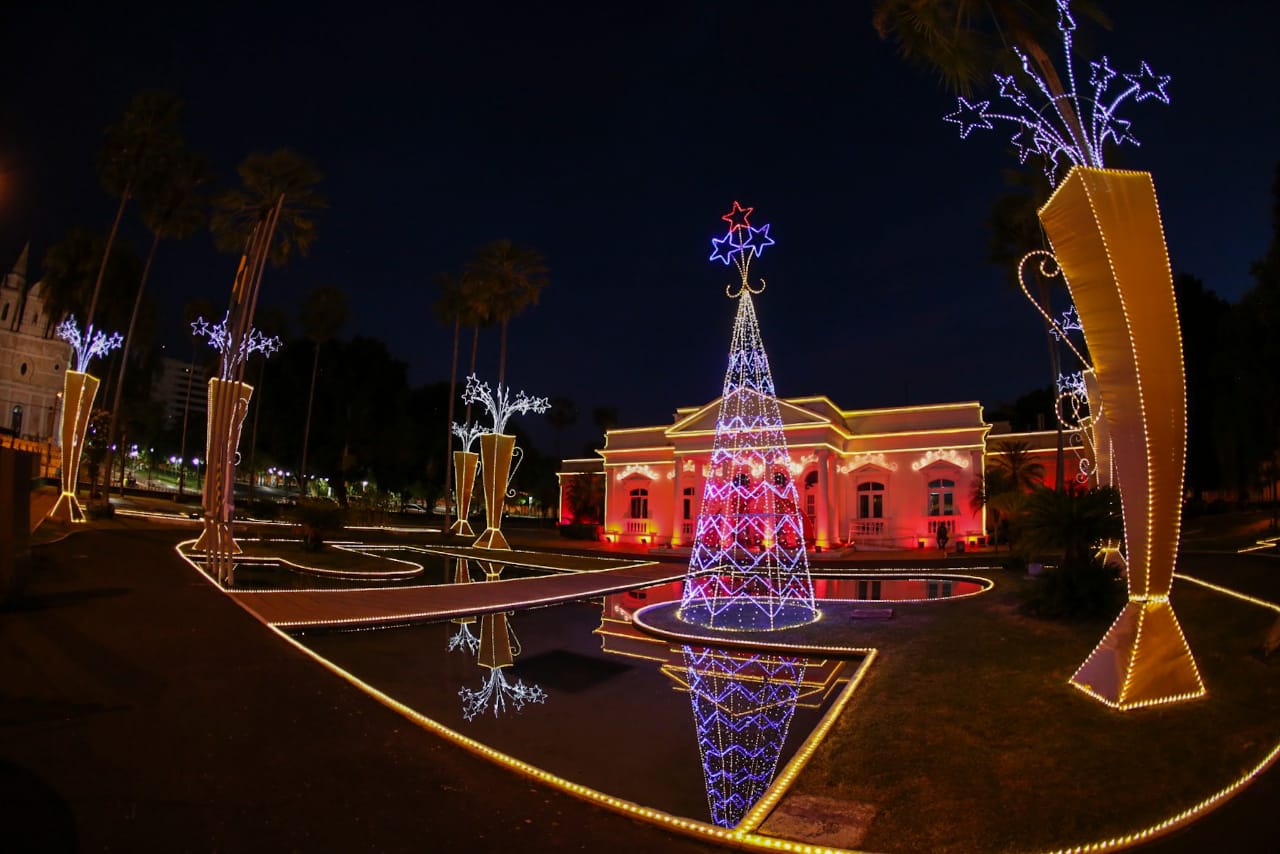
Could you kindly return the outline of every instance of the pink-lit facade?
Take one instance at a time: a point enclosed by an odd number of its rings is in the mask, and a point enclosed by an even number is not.
[[[970,507],[975,480],[980,480],[988,453],[997,453],[999,439],[1028,443],[1051,479],[1056,433],[992,434],[993,426],[983,419],[981,404],[972,402],[844,411],[824,396],[778,399],[807,537],[810,547],[911,548],[934,547],[938,526],[945,523],[951,543],[976,544],[986,536],[984,512]],[[719,399],[704,406],[678,409],[671,425],[610,430],[597,459],[566,460],[561,472],[561,523],[575,522],[566,489],[570,477],[585,473],[605,476],[604,537],[614,542],[680,547],[691,545],[714,439]]]

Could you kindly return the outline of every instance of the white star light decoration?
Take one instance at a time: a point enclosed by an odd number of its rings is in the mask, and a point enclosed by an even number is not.
[[[74,317],[69,316],[56,327],[55,333],[57,337],[71,344],[73,349],[77,372],[85,373],[91,360],[105,355],[123,344],[123,336],[117,332],[108,335],[100,330],[95,330],[91,325],[82,336]]]
[[[220,323],[212,324],[200,317],[191,323],[192,334],[206,337],[210,346],[222,354],[221,379],[231,381],[234,368],[255,352],[261,352],[264,357],[268,357],[279,349],[281,341],[278,337],[266,335],[256,328],[251,328],[246,336],[237,344],[231,341],[232,336],[227,327],[229,313]]]
[[[1028,57],[1015,47],[1023,72],[1047,103],[1037,109],[1013,75],[993,75],[999,86],[999,97],[1014,105],[1011,112],[990,111],[991,102],[987,100],[972,102],[959,96],[957,110],[943,119],[959,126],[961,138],[966,138],[975,129],[993,129],[992,119],[997,119],[1021,125],[1011,140],[1023,164],[1032,153],[1045,157],[1045,171],[1051,183],[1055,183],[1062,158],[1070,164],[1103,168],[1103,147],[1109,138],[1115,144],[1140,144],[1130,131],[1130,122],[1117,116],[1116,111],[1129,97],[1138,102],[1153,98],[1165,104],[1170,103],[1167,87],[1171,77],[1156,74],[1146,61],[1141,61],[1138,72],[1117,74],[1105,56],[1098,62],[1091,62],[1089,83],[1093,97],[1083,96],[1077,86],[1072,57],[1073,32],[1076,26],[1070,11],[1070,0],[1056,0],[1060,14],[1059,25],[1064,47],[1066,92],[1055,97],[1040,75],[1034,71]],[[1112,98],[1107,91],[1118,75],[1126,85]],[[1074,114],[1076,122],[1069,121],[1064,114]]]
[[[512,705],[519,712],[528,703],[546,703],[547,693],[539,686],[525,683],[518,679],[513,682],[507,680],[501,667],[490,668],[479,689],[461,688],[458,693],[463,702],[463,715],[465,720],[470,721],[490,709],[496,718],[506,710],[508,704]]]
[[[481,383],[474,374],[467,377],[466,385],[462,398],[464,403],[473,404],[478,403],[484,406],[489,413],[493,423],[492,432],[500,434],[504,432],[508,420],[514,414],[523,414],[531,412],[538,414],[544,413],[551,407],[548,398],[531,397],[520,391],[512,400],[509,386],[497,385],[496,392],[491,392],[487,383]]]
[[[451,428],[453,433],[462,443],[464,450],[469,452],[478,438],[488,431],[481,425],[477,422],[471,422],[463,423],[453,422]]]

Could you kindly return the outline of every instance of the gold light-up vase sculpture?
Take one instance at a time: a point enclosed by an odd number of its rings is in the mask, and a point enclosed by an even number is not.
[[[1105,703],[1123,709],[1198,697],[1206,692],[1169,600],[1179,534],[1186,442],[1186,405],[1181,339],[1171,273],[1154,187],[1148,173],[1074,167],[1039,213],[1079,314],[1093,367],[1111,453],[1110,468],[1122,493],[1129,601],[1100,643],[1071,679],[1072,684]]]
[[[469,523],[468,516],[478,464],[480,459],[479,455],[469,451],[454,451],[453,456],[457,500],[456,513],[456,520],[449,528],[449,533],[460,536],[473,536],[474,532]]]
[[[99,379],[83,372],[67,370],[65,374],[60,430],[62,462],[61,471],[61,492],[48,517],[64,523],[80,523],[85,521],[85,514],[76,496],[81,455],[94,401],[100,384]]]
[[[204,530],[194,546],[195,551],[215,551],[220,537],[235,555],[242,551],[230,533],[233,510],[233,498],[234,472],[240,436],[254,388],[246,383],[223,380],[215,377],[208,381],[208,414],[206,444],[206,475],[203,492]]]
[[[500,530],[503,510],[515,444],[515,437],[511,435],[492,433],[480,435],[482,477],[486,508],[486,529],[473,544],[478,548],[510,550],[510,546]]]

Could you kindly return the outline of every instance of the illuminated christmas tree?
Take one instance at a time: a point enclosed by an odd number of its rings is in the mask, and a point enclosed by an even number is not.
[[[793,473],[768,360],[763,346],[752,297],[764,289],[764,281],[755,289],[747,282],[751,260],[774,242],[769,236],[769,225],[751,226],[748,218],[754,208],[743,209],[735,200],[732,211],[723,217],[730,225],[725,237],[713,239],[712,259],[737,267],[741,285],[725,289],[738,303],[710,465],[705,487],[679,616],[687,622],[724,630],[770,630],[808,623],[817,618]]]

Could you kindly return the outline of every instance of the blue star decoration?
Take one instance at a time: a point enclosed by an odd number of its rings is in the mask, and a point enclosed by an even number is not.
[[[749,207],[743,208],[736,199],[732,207],[731,211],[721,218],[729,224],[730,233],[743,228],[750,228],[748,216],[754,211],[754,207]]]
[[[1025,163],[1028,156],[1032,154],[1039,154],[1044,153],[1041,139],[1036,133],[1036,129],[1029,126],[1023,126],[1011,139],[1011,143],[1017,150],[1020,163]]]
[[[1104,140],[1108,137],[1112,138],[1117,145],[1127,142],[1138,145],[1138,141],[1129,131],[1131,122],[1116,117],[1108,114],[1103,119],[1100,138]]]
[[[734,255],[743,251],[743,244],[734,241],[735,231],[731,228],[723,238],[712,238],[713,251],[708,259],[712,261],[721,260],[726,266],[731,263]]]
[[[1103,56],[1100,62],[1090,62],[1091,75],[1090,84],[1100,91],[1105,89],[1106,87],[1115,76],[1115,72],[1109,65],[1109,61],[1107,57]]]
[[[746,249],[753,252],[757,257],[762,255],[763,249],[768,246],[774,245],[775,241],[769,236],[769,232],[770,224],[765,224],[760,227],[754,227],[748,226],[748,235],[741,245]]]
[[[958,110],[944,117],[945,121],[957,124],[960,128],[960,138],[967,138],[968,134],[975,128],[993,129],[993,126],[985,113],[990,102],[985,100],[970,104],[964,96],[958,96]]]
[[[1169,97],[1165,90],[1171,79],[1170,75],[1156,75],[1146,61],[1141,61],[1138,74],[1124,73],[1124,77],[1137,91],[1135,100],[1140,102],[1152,96],[1166,105],[1170,103]]]

